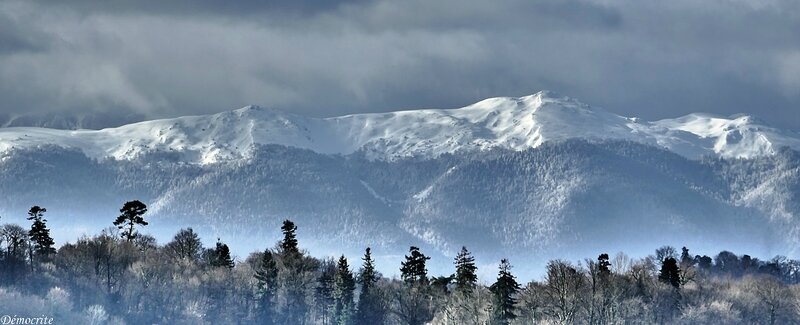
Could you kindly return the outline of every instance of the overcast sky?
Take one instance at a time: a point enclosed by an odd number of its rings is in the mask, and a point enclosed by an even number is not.
[[[404,109],[460,107],[487,97],[528,95],[544,88],[623,115],[657,119],[700,111],[728,115],[740,112],[755,115],[773,125],[800,130],[800,0],[696,0],[478,1],[466,0],[236,1],[192,0],[94,1],[0,1],[0,114],[98,115],[109,125],[130,119],[157,118],[220,112],[255,103],[313,117]]]

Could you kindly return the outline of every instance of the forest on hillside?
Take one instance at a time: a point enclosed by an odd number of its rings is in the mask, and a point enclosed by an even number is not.
[[[38,317],[51,317],[54,324],[490,324],[781,324],[800,322],[800,262],[779,256],[768,260],[723,251],[714,256],[692,255],[688,248],[660,247],[652,255],[634,259],[622,253],[611,256],[604,251],[582,261],[549,260],[541,278],[524,284],[514,276],[513,260],[499,260],[496,279],[487,284],[479,281],[474,257],[465,246],[453,259],[453,273],[430,275],[425,265],[430,258],[417,247],[410,247],[405,259],[397,260],[400,278],[387,278],[378,273],[368,246],[361,261],[350,261],[345,258],[320,258],[309,256],[297,239],[298,226],[286,219],[281,228],[284,238],[277,243],[264,243],[265,249],[240,260],[233,260],[228,244],[218,241],[214,247],[204,247],[198,234],[189,227],[178,232],[172,240],[162,245],[145,233],[147,205],[137,200],[125,203],[116,219],[108,221],[115,226],[56,248],[47,225],[46,208],[34,206],[28,212],[29,225],[7,224],[0,226],[0,314],[7,320],[20,322]]]

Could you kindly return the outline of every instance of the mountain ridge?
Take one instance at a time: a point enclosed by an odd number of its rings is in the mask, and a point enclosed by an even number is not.
[[[410,157],[432,158],[447,153],[482,151],[497,147],[520,151],[540,146],[543,142],[573,139],[633,141],[666,149],[692,159],[710,155],[726,158],[749,158],[773,154],[783,145],[800,150],[800,136],[794,132],[772,128],[747,115],[724,117],[702,113],[695,113],[676,118],[649,122],[633,117],[624,117],[549,91],[541,91],[530,96],[489,98],[461,108],[408,110],[384,113],[355,114],[325,118],[310,118],[274,109],[252,105],[222,113],[146,121],[100,130],[62,130],[27,127],[0,128],[0,153],[19,147],[25,148],[48,145],[77,148],[95,159],[131,160],[149,153],[170,153],[177,160],[189,163],[206,164],[250,158],[253,145],[275,144],[306,149],[325,154],[348,154],[364,150],[371,158],[388,160]]]

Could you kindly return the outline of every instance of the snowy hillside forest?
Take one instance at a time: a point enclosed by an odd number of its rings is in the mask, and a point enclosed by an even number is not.
[[[32,203],[50,207],[56,241],[63,243],[97,231],[96,223],[116,214],[119,202],[135,198],[149,203],[153,235],[163,243],[182,227],[192,227],[202,233],[207,246],[219,238],[238,241],[235,253],[242,256],[263,245],[263,239],[278,240],[280,222],[287,217],[315,231],[301,236],[310,251],[321,256],[345,255],[355,259],[367,245],[376,248],[379,260],[402,254],[409,245],[418,245],[436,258],[430,267],[439,271],[449,266],[441,262],[468,242],[484,265],[506,257],[525,263],[526,269],[541,269],[547,259],[563,257],[573,259],[594,255],[598,250],[625,251],[633,255],[647,255],[651,246],[667,244],[711,251],[721,247],[763,256],[796,256],[800,186],[800,156],[789,148],[773,155],[750,159],[688,159],[665,150],[632,142],[572,140],[550,143],[524,151],[494,150],[480,153],[444,155],[436,159],[371,160],[363,155],[328,155],[271,144],[255,148],[249,160],[203,166],[170,161],[168,154],[143,157],[135,161],[90,159],[79,151],[54,147],[15,150],[0,160],[0,194],[4,199],[0,212],[9,221],[20,222]],[[521,274],[531,278],[539,273]]]

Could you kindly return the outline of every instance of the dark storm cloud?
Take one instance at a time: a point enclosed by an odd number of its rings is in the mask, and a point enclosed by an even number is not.
[[[76,1],[62,2],[0,2],[0,118],[26,113],[90,116],[92,121],[107,120],[115,125],[129,118],[108,119],[112,116],[155,118],[217,112],[254,103],[312,116],[436,107],[457,107],[491,96],[521,96],[546,88],[625,115],[654,119],[701,111],[723,114],[749,113],[776,125],[800,130],[800,3],[793,1],[607,1],[601,0],[537,1],[391,0],[315,1]]]
[[[5,55],[23,52],[34,52],[44,50],[47,43],[46,39],[46,35],[33,31],[20,29],[20,23],[15,21],[10,17],[0,12],[0,55]]]
[[[292,13],[310,15],[334,10],[343,5],[358,3],[367,0],[350,0],[344,1],[322,0],[249,0],[226,1],[212,0],[143,0],[135,1],[113,0],[108,1],[88,0],[58,1],[34,0],[41,6],[53,6],[85,14],[107,13],[105,14],[122,14],[170,15],[185,16],[199,15],[208,16],[225,16],[234,17],[281,14]]]
[[[596,29],[604,29],[620,26],[621,17],[618,11],[612,8],[584,1],[566,0],[554,0],[532,1],[511,0],[498,2],[490,2],[447,0],[432,1],[414,0],[402,2],[378,1],[365,6],[343,6],[338,14],[352,23],[357,23],[373,32],[389,30],[399,31],[418,29],[431,31],[461,29],[479,30],[483,33],[503,33],[511,31],[574,30],[591,28]]]

